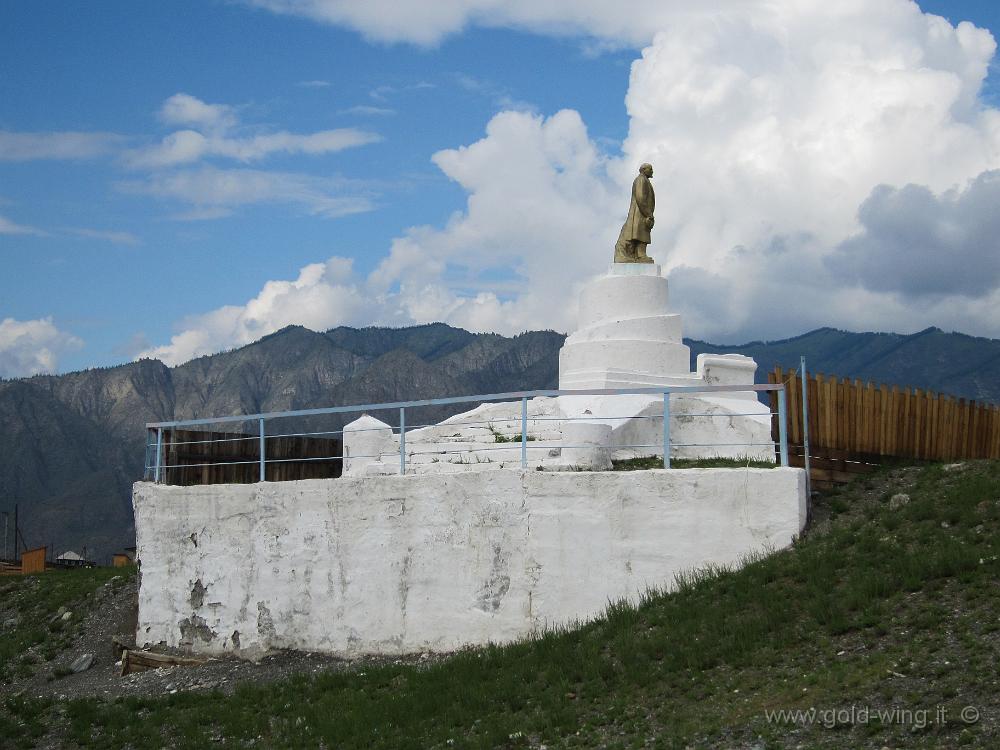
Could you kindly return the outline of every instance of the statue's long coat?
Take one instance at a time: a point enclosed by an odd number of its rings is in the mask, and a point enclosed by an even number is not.
[[[633,182],[631,202],[627,218],[620,235],[620,240],[636,241],[648,244],[651,242],[650,228],[646,225],[646,219],[653,216],[655,204],[655,197],[653,188],[649,180],[644,174],[640,173]]]

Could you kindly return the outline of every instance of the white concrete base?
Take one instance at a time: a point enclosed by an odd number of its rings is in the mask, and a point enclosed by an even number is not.
[[[515,640],[548,627],[586,620],[602,613],[610,601],[637,597],[649,587],[670,588],[676,574],[710,564],[733,565],[749,552],[786,547],[805,521],[804,473],[797,469],[694,469],[626,472],[467,471],[456,475],[349,478],[261,484],[181,487],[136,483],[134,492],[138,555],[142,564],[137,640],[140,645],[163,644],[205,654],[236,653],[253,659],[276,649],[298,649],[346,656],[450,651],[466,646]]]
[[[564,443],[561,448],[560,457],[567,468],[574,468],[578,470],[599,471],[612,470],[612,426],[608,424],[582,421],[564,422],[563,433]]]
[[[580,294],[579,329],[569,336],[560,352],[560,389],[637,388],[671,384],[664,379],[674,377],[690,378],[690,350],[682,341],[682,316],[668,313],[668,280],[661,275],[661,266],[653,264],[614,263],[606,274],[588,283]]]
[[[672,457],[686,459],[723,458],[775,462],[775,450],[771,440],[771,418],[769,408],[756,400],[728,393],[720,394],[678,394],[670,397],[671,412],[670,435]],[[612,426],[613,458],[619,459],[663,454],[663,397],[658,395],[620,395],[616,396],[559,396],[561,411],[567,419],[596,418]]]
[[[528,406],[526,459],[530,470],[605,469],[605,457],[575,452],[575,446],[592,444],[592,440],[575,434],[575,425],[602,424],[610,427],[610,459],[622,459],[663,454],[662,395],[618,395],[614,396],[566,396],[530,399]],[[517,402],[486,403],[436,425],[406,432],[406,474],[449,474],[468,470],[521,468],[521,404]],[[671,396],[671,457],[684,459],[719,458],[775,462],[770,411],[753,396],[735,392],[718,394],[678,394]],[[386,424],[381,431],[370,417],[363,417],[344,429],[344,453],[353,457],[345,465],[345,476],[379,476],[400,474],[399,439]],[[376,454],[363,462],[353,456]]]
[[[580,390],[753,385],[756,369],[754,359],[740,355],[698,355],[696,370],[691,373],[689,349],[682,343],[681,316],[668,312],[668,281],[657,264],[613,264],[608,273],[590,282],[580,295],[580,329],[569,336],[560,352],[560,390]],[[399,436],[389,426],[365,415],[344,428],[345,476],[378,476],[398,474],[403,462],[408,474],[447,474],[482,468],[522,468],[521,405],[516,402],[484,404],[436,425],[407,431],[405,463],[399,457]],[[610,459],[663,455],[663,395],[569,396],[529,400],[525,467],[555,471],[568,468],[601,469],[607,465],[607,449],[592,450],[595,442],[574,435],[576,422],[607,424],[611,426]],[[670,451],[674,458],[724,458],[774,461],[769,409],[758,402],[753,391],[723,393],[679,393],[671,396]]]

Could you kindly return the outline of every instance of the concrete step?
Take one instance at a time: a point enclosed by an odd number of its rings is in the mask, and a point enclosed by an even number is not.
[[[444,461],[433,463],[416,463],[407,465],[407,475],[444,474],[461,473],[471,471],[520,469],[520,457],[516,460],[508,461],[494,461],[477,463],[452,463]],[[540,468],[544,470],[560,470],[564,468],[559,462],[558,458],[549,458],[533,461],[529,458],[527,466],[528,470],[536,470]]]
[[[498,462],[521,461],[521,445],[517,443],[484,444],[474,443],[445,443],[413,445],[407,442],[407,463],[422,464],[442,462],[459,463]],[[559,444],[552,442],[530,441],[527,447],[528,461],[550,458],[550,452],[559,449]]]
[[[467,427],[453,430],[438,427],[422,428],[407,433],[407,442],[456,442],[493,443],[497,442],[497,435],[507,438],[519,438],[521,431],[519,421],[515,427],[496,427],[493,431],[487,428]],[[529,421],[528,430],[529,437],[538,440],[557,440],[561,438],[561,432],[558,427],[549,426],[557,423],[543,423],[533,424]]]

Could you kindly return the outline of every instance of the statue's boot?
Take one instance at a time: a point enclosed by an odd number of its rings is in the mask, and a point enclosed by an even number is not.
[[[635,262],[642,263],[647,263],[651,264],[655,262],[653,258],[649,257],[646,252],[647,243],[637,242],[635,244],[636,255]]]

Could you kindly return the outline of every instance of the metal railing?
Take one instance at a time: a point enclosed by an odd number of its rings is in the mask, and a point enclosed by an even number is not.
[[[454,427],[497,423],[498,419],[407,425],[406,412],[418,408],[520,401],[520,467],[528,468],[528,450],[537,449],[551,450],[552,445],[530,446],[535,439],[528,436],[528,404],[531,399],[540,397],[662,395],[663,415],[583,416],[532,416],[529,421],[586,422],[661,419],[663,423],[662,443],[628,445],[614,444],[612,450],[639,449],[656,449],[654,455],[663,452],[663,468],[670,469],[672,449],[684,447],[777,447],[780,466],[788,466],[787,417],[786,394],[784,384],[762,384],[758,385],[680,386],[660,388],[522,391],[457,397],[334,407],[148,423],[144,478],[160,483],[168,469],[259,464],[259,481],[265,481],[267,463],[273,463],[372,458],[379,459],[385,454],[368,456],[364,455],[268,459],[266,440],[278,438],[344,435],[345,429],[267,435],[267,420],[328,415],[361,414],[398,409],[399,474],[407,474],[406,434],[429,427]],[[672,443],[670,434],[671,396],[686,394],[716,394],[777,391],[778,412],[680,414],[684,417],[778,417],[779,443]],[[251,460],[223,461],[200,464],[165,464],[164,449],[170,445],[187,445],[252,440],[259,443],[259,456]],[[256,433],[206,440],[164,442],[165,432],[185,428],[256,422]],[[476,448],[473,452],[509,449],[509,441],[493,448]],[[559,448],[580,448],[587,447],[560,444]],[[411,453],[416,456],[450,451]]]

